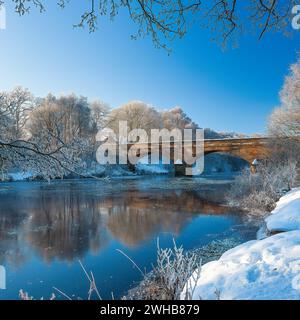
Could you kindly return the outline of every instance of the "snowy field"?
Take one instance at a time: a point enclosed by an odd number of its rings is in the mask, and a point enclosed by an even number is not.
[[[300,299],[300,188],[296,188],[287,194],[279,200],[275,209],[266,219],[266,223],[269,233],[282,232],[263,239],[250,241],[228,251],[217,261],[207,263],[202,268],[200,277],[197,282],[193,281],[193,276],[189,281],[189,290],[193,292],[193,299],[220,299],[224,300],[243,299],[255,300],[274,299]]]

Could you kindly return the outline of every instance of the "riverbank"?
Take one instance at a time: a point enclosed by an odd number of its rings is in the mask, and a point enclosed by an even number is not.
[[[65,179],[71,179],[78,178],[81,174],[83,178],[90,178],[94,177],[101,178],[129,177],[138,176],[155,176],[159,175],[170,176],[174,176],[175,173],[174,166],[170,164],[148,164],[148,158],[142,158],[139,163],[136,164],[134,169],[126,165],[121,165],[117,164],[113,165],[102,165],[96,162],[92,162],[88,164],[82,169],[77,168],[78,175],[72,173],[64,176]],[[235,175],[240,173],[247,166],[246,162],[238,158],[229,155],[216,153],[218,154],[210,154],[205,157],[205,166],[203,175]],[[0,181],[38,181],[47,180],[47,177],[43,177],[33,171],[21,171],[18,169],[11,169],[7,172],[3,173],[0,177]],[[61,175],[56,178],[61,179]]]
[[[300,188],[295,188],[284,196],[277,202],[277,206],[265,220],[267,237],[261,240],[253,240],[240,245],[224,253],[219,260],[210,262],[204,265],[201,269],[201,275],[197,282],[193,282],[192,276],[189,282],[189,288],[193,288],[193,299],[222,300],[226,300],[245,299],[249,300],[280,299],[300,299]],[[184,297],[185,288],[182,295]]]
[[[145,273],[143,280],[135,287],[129,290],[129,292],[122,299],[129,300],[175,300],[174,295],[169,295],[166,289],[164,281],[162,281],[162,276],[163,276],[160,272],[156,272],[153,270],[146,274]],[[232,248],[240,244],[242,240],[232,237],[225,237],[224,239],[216,240],[211,241],[209,244],[200,247],[200,248],[189,250],[186,252],[187,256],[187,259],[194,259],[200,264],[206,263],[213,260],[220,258],[223,253]],[[176,288],[174,287],[172,291],[173,292],[178,288],[176,283]],[[173,276],[178,276],[178,270]],[[167,270],[170,272],[170,269]]]
[[[130,170],[127,165],[101,165],[97,164],[83,171],[79,172],[82,176],[81,179],[88,178],[105,178],[128,177],[140,176],[144,175],[148,176],[165,175],[169,175],[174,172],[166,165],[148,165],[138,164],[136,167],[134,172]],[[35,181],[46,181],[45,177],[38,176],[33,172],[24,172],[16,171],[14,172],[10,172],[6,174],[5,178],[2,177],[2,181],[6,182]],[[64,177],[65,180],[80,178],[80,175],[70,174]],[[61,180],[61,177],[56,178]]]

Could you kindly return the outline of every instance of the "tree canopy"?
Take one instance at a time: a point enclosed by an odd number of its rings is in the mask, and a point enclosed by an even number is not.
[[[136,24],[137,28],[136,34],[132,35],[132,38],[150,36],[157,47],[167,48],[169,41],[174,39],[183,37],[187,32],[191,25],[194,24],[209,28],[212,32],[213,39],[223,44],[236,40],[240,33],[254,30],[258,33],[258,37],[262,38],[267,31],[287,32],[292,19],[292,8],[297,4],[295,0],[210,0],[206,1],[196,0],[90,0],[86,2],[86,7],[75,25],[81,27],[87,26],[90,32],[94,32],[97,28],[100,18],[104,16],[109,16],[112,20],[122,11],[126,11],[132,21]],[[14,2],[15,10],[20,16],[30,12],[34,7],[41,12],[45,11],[47,7],[45,0],[0,0],[0,6],[10,2]],[[70,0],[57,0],[57,4],[62,8],[78,5],[78,1]]]

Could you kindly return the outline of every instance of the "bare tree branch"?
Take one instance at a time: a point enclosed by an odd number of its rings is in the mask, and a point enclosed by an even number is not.
[[[252,27],[259,32],[259,40],[263,37],[267,31],[275,30],[274,31],[286,33],[291,20],[291,9],[296,4],[296,0],[211,0],[205,2],[198,0],[96,0],[88,0],[86,9],[81,15],[79,23],[73,25],[76,27],[88,27],[89,32],[94,32],[97,28],[99,18],[103,16],[109,16],[112,21],[120,12],[126,10],[130,18],[137,25],[137,32],[131,38],[150,36],[155,46],[161,48],[167,48],[167,44],[174,39],[183,37],[187,32],[192,23],[200,24],[211,29],[214,39],[226,45],[237,37],[239,33],[247,31]],[[0,4],[14,3],[15,10],[20,16],[29,13],[33,7],[43,13],[46,9],[45,0],[0,0]],[[58,0],[57,4],[62,8],[69,6],[78,4],[78,1],[70,0]]]

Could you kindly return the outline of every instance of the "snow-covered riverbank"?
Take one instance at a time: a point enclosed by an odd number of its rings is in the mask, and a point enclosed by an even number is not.
[[[193,295],[193,299],[275,299],[300,299],[300,187],[288,193],[279,200],[275,209],[266,220],[266,225],[269,233],[283,232],[263,239],[250,241],[230,250],[223,254],[219,260],[207,263],[202,268],[200,277],[197,283],[190,280],[189,287],[194,289]]]
[[[166,165],[155,165],[137,164],[135,172],[130,171],[126,165],[116,165],[112,166],[98,165],[98,164],[91,168],[80,173],[84,176],[88,177],[95,176],[100,178],[103,177],[123,177],[143,175],[167,175],[171,173],[171,172]],[[7,174],[7,175],[5,180],[14,182],[19,181],[28,181],[41,180],[41,177],[37,176],[34,172],[11,172]],[[65,178],[67,179],[70,177],[66,176]]]
[[[271,233],[285,232],[287,231],[300,230],[300,188],[295,188],[284,196],[279,200],[275,209],[265,220],[267,229]]]

